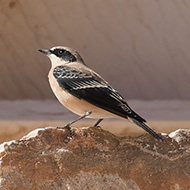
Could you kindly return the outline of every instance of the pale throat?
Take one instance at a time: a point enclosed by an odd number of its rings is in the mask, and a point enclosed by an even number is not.
[[[65,64],[68,64],[68,62],[63,60],[56,56],[52,54],[48,56],[50,58],[52,67],[54,67]]]

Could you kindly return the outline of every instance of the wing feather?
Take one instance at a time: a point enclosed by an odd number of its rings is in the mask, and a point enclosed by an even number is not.
[[[131,117],[129,118],[134,118],[141,122],[147,122],[132,110],[128,105],[122,96],[105,81],[98,75],[89,71],[82,72],[82,71],[66,66],[59,66],[54,69],[53,74],[54,76],[57,80],[61,88],[63,88],[76,97],[80,99],[84,99],[86,101],[95,105],[112,113],[120,116],[126,118]]]

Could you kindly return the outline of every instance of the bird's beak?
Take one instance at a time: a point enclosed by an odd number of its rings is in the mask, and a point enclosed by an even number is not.
[[[51,54],[49,50],[43,49],[38,49],[38,51],[44,54],[49,55]]]

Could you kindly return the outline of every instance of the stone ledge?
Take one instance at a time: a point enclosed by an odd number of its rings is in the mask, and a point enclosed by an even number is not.
[[[107,190],[112,189],[149,190],[166,189],[170,190],[185,189],[190,189],[190,130],[179,130],[168,135],[163,135],[164,142],[159,141],[146,134],[139,137],[118,137],[105,130],[93,128],[86,128],[74,129],[74,135],[68,130],[62,130],[50,127],[35,130],[25,136],[20,140],[2,144],[0,147],[0,190],[26,189],[47,190],[61,189],[70,190],[83,190],[88,189],[97,190],[102,189]]]

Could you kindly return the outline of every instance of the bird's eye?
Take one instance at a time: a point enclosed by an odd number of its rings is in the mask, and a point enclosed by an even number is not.
[[[63,55],[64,51],[65,50],[60,49],[59,51],[58,49],[58,54],[61,55]]]

